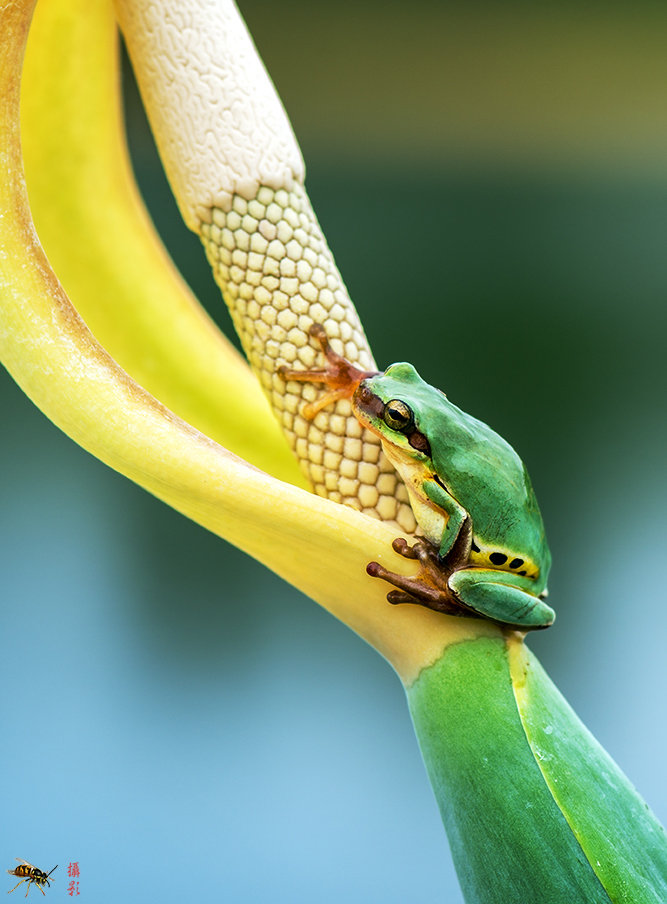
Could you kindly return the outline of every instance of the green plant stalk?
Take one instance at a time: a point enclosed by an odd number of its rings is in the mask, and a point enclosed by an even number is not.
[[[527,648],[516,637],[475,639],[453,645],[407,689],[408,700],[421,749],[443,819],[466,902],[470,904],[663,904],[667,901],[667,842],[664,829],[621,771],[577,717]]]

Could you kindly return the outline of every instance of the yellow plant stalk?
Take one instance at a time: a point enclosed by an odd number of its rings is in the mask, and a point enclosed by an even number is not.
[[[482,621],[448,618],[417,607],[388,607],[383,586],[366,575],[364,566],[371,558],[410,573],[410,565],[392,554],[390,545],[395,528],[280,481],[241,460],[174,414],[130,377],[95,338],[69,300],[50,265],[34,231],[23,176],[19,135],[19,87],[23,50],[35,0],[0,4],[0,25],[3,37],[0,59],[1,126],[0,131],[0,165],[7,176],[0,187],[0,359],[28,396],[64,431],[87,450],[192,519],[259,559],[335,614],[378,649],[390,661],[407,684],[427,665],[435,661],[448,644],[467,638],[498,635],[498,628]],[[80,253],[85,255],[86,235],[81,235]],[[106,241],[113,245],[116,236],[106,233]]]

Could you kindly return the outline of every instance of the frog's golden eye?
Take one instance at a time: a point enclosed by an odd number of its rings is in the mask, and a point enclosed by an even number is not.
[[[385,424],[392,429],[402,433],[406,433],[412,431],[414,427],[414,416],[411,408],[401,400],[390,400],[384,405],[383,417]]]

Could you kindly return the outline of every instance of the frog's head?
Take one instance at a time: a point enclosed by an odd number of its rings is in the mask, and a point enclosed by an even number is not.
[[[418,461],[431,461],[431,446],[423,427],[429,421],[428,412],[443,403],[445,395],[423,381],[413,366],[408,363],[392,364],[384,373],[371,375],[362,380],[354,393],[352,401],[354,413],[358,420],[381,438],[388,454],[394,452]]]

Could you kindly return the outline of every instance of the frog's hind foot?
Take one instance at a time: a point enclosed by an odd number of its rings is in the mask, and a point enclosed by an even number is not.
[[[405,604],[419,605],[445,614],[463,616],[473,614],[463,610],[453,598],[448,586],[449,571],[444,569],[436,547],[424,538],[417,539],[411,547],[404,538],[396,538],[392,544],[394,551],[403,557],[419,561],[421,566],[420,571],[416,576],[412,577],[391,572],[376,562],[369,562],[366,570],[369,575],[386,581],[399,589],[388,592],[387,599],[392,605]]]
[[[326,366],[321,368],[303,369],[292,369],[283,364],[278,369],[279,376],[288,381],[324,383],[330,391],[316,401],[306,405],[302,411],[307,420],[312,420],[319,411],[341,398],[351,398],[356,388],[362,380],[377,373],[376,371],[362,371],[341,355],[334,351],[331,346],[324,327],[318,323],[313,323],[308,331],[320,346],[326,360]]]

